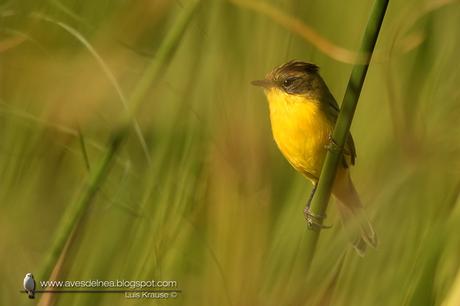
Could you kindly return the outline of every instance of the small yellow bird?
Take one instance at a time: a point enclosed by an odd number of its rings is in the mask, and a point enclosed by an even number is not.
[[[311,214],[309,208],[321,171],[327,151],[334,143],[331,137],[339,111],[339,106],[318,72],[319,68],[314,64],[297,61],[292,61],[274,69],[262,80],[252,81],[253,85],[262,86],[265,90],[269,105],[271,126],[274,139],[281,152],[293,167],[311,181],[314,186],[304,212],[307,220],[311,223],[318,225],[318,216]],[[355,148],[352,136],[349,135],[343,151],[342,163],[337,172],[333,187],[332,193],[339,203],[338,207],[345,225],[353,218],[359,227],[360,237],[352,239],[353,244],[358,254],[363,255],[367,245],[375,247],[377,243],[375,232],[365,215],[363,207],[357,192],[352,182],[348,169],[350,165],[354,165],[356,156]]]

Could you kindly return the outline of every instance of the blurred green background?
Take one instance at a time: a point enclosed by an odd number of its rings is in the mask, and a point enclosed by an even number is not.
[[[339,61],[317,49],[318,41],[306,40],[261,11],[240,2],[202,0],[193,11],[183,33],[166,56],[157,56],[165,38],[176,28],[180,15],[195,4],[190,0],[82,1],[70,0],[28,1],[0,1],[0,305],[38,304],[19,292],[25,272],[38,273],[44,266],[60,233],[65,212],[87,192],[88,181],[111,148],[107,143],[125,121],[133,91],[144,81],[148,86],[133,111],[140,133],[132,128],[97,186],[95,195],[70,235],[66,235],[67,249],[55,265],[55,278],[63,280],[112,279],[141,280],[176,280],[182,292],[175,300],[126,299],[120,294],[81,294],[39,295],[41,305],[429,305],[460,306],[460,77],[458,65],[460,50],[460,1],[430,0],[390,2],[352,126],[358,157],[352,176],[379,235],[379,247],[360,259],[347,244],[333,203],[329,205],[327,222],[335,226],[322,232],[312,265],[305,261],[308,233],[302,210],[312,186],[284,160],[272,140],[265,98],[260,90],[249,85],[251,80],[263,77],[271,68],[294,58],[315,63],[340,104],[353,65]],[[358,49],[373,1],[293,0],[266,0],[274,9],[300,21],[336,45],[351,51]],[[153,82],[145,72],[152,64],[162,68]]]

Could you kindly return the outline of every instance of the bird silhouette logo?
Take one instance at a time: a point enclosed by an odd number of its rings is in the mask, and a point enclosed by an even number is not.
[[[25,276],[23,283],[24,287],[24,288],[30,299],[34,299],[35,297],[35,288],[36,284],[33,276],[32,273],[27,273]]]

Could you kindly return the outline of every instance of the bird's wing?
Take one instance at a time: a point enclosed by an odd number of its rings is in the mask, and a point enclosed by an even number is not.
[[[329,93],[326,98],[329,110],[328,114],[331,114],[334,118],[334,123],[336,119],[337,119],[340,108],[334,97],[333,97],[331,93]]]
[[[349,153],[348,155],[350,156],[351,165],[353,165],[355,164],[356,156],[356,150],[353,138],[350,132],[349,133],[346,145],[345,152],[347,155],[347,151],[348,149]]]
[[[326,112],[329,117],[329,119],[334,123],[334,125],[337,120],[340,109],[338,104],[332,95],[332,94],[329,93],[326,100],[327,100],[327,108]],[[348,155],[350,160],[351,165],[355,165],[356,153],[356,149],[354,143],[353,138],[350,132],[348,134],[347,141],[345,145],[344,150],[345,155]],[[345,167],[348,167],[347,159],[345,158],[343,162]]]

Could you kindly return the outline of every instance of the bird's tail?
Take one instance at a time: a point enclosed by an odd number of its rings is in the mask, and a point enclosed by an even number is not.
[[[367,217],[357,192],[350,178],[348,171],[339,170],[334,185],[333,193],[338,201],[338,207],[344,226],[351,234],[350,238],[354,248],[360,256],[364,256],[367,246],[376,247],[378,242],[377,237],[373,228]],[[360,234],[357,237],[356,233]]]
[[[29,299],[34,299],[35,298],[35,294],[33,290],[27,292],[28,294]]]

